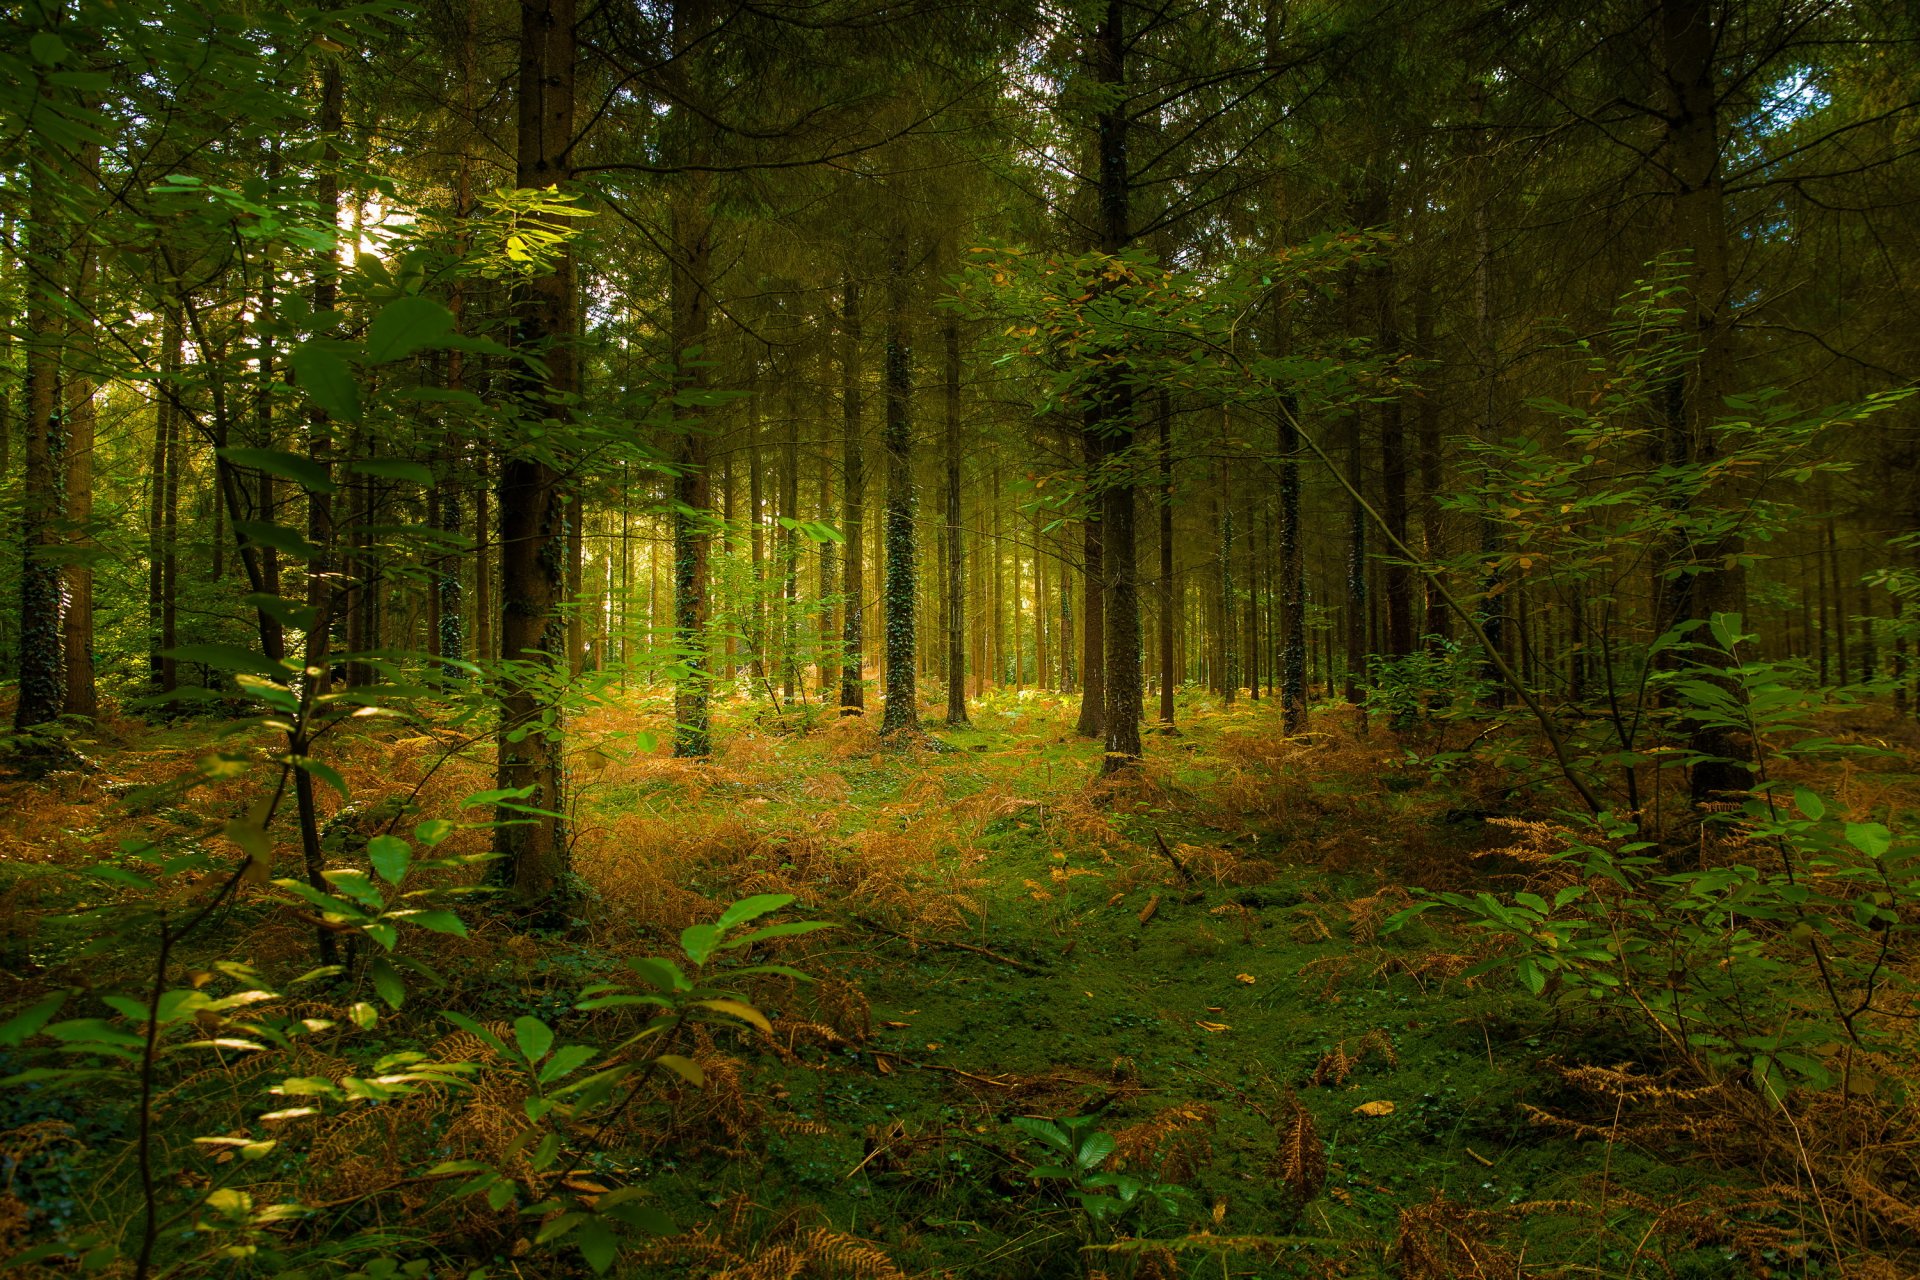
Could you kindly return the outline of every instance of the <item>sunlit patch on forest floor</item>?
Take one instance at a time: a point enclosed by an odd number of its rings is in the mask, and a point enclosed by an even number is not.
[[[777,958],[816,980],[768,979],[753,992],[774,1033],[697,1032],[704,1088],[682,1087],[626,1117],[600,1173],[646,1182],[683,1230],[620,1263],[625,1275],[831,1276],[1648,1276],[1835,1275],[1819,1200],[1789,1169],[1741,1165],[1714,1138],[1660,1121],[1658,1087],[1620,1084],[1658,1066],[1659,1050],[1630,1028],[1555,1010],[1502,975],[1466,976],[1486,944],[1427,917],[1391,934],[1381,927],[1425,888],[1511,887],[1525,865],[1503,855],[1559,797],[1510,791],[1491,769],[1432,774],[1384,727],[1359,737],[1344,710],[1316,711],[1313,734],[1289,742],[1267,706],[1183,701],[1179,733],[1153,736],[1140,774],[1115,785],[1092,783],[1099,746],[1071,735],[1072,706],[1050,694],[989,695],[961,730],[926,722],[945,749],[888,749],[864,723],[734,704],[719,717],[716,759],[694,764],[666,754],[669,697],[652,691],[608,702],[573,724],[578,918],[570,928],[524,933],[475,909],[471,938],[435,938],[443,989],[421,991],[368,1042],[266,1054],[178,1084],[162,1122],[184,1135],[227,1093],[278,1072],[320,1074],[414,1042],[468,1055],[436,1010],[503,1022],[530,1012],[568,1036],[578,990],[743,896],[782,892],[837,929],[776,945]],[[152,729],[123,721],[86,748],[101,771],[5,786],[9,995],[74,979],[73,939],[44,915],[73,890],[54,868],[108,855],[123,837],[190,842],[251,799],[237,782],[177,792],[163,784],[203,753],[204,728]],[[518,1267],[527,1228],[509,1213],[412,1197],[407,1221],[373,1213],[369,1197],[460,1143],[486,1151],[511,1142],[516,1100],[483,1071],[473,1094],[304,1126],[311,1157],[278,1170],[283,1195],[331,1207],[317,1233],[385,1234],[426,1247],[447,1265]],[[132,1193],[126,1161],[101,1158],[118,1137],[111,1100],[57,1101],[23,1090],[0,1113],[12,1174],[0,1235],[50,1213],[95,1213]],[[380,821],[383,803],[411,793],[423,816],[461,816],[460,797],[491,785],[489,757],[441,735],[385,730],[337,749],[359,813],[331,824],[337,834]],[[1108,1167],[1143,1184],[1133,1210],[1096,1219],[1031,1171],[1051,1158],[1018,1118],[1088,1117],[1114,1144]],[[262,967],[299,968],[310,935],[280,914],[241,900],[211,944]],[[1837,779],[1883,809],[1910,807],[1916,789],[1906,759]],[[84,961],[91,982],[124,980],[145,961],[135,941]]]

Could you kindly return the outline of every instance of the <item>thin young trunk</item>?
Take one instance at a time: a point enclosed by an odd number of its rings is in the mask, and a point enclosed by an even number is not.
[[[842,531],[845,536],[842,575],[843,610],[840,703],[842,714],[858,713],[864,708],[864,525],[865,484],[860,377],[861,322],[858,285],[849,275],[843,282],[841,365],[842,376],[843,456]]]
[[[781,667],[783,699],[790,704],[796,699],[798,688],[797,624],[798,604],[798,535],[795,523],[798,518],[798,410],[790,393],[785,402],[785,430],[781,458],[780,514],[782,518],[781,554],[783,565],[781,620]]]
[[[1172,411],[1169,394],[1162,390],[1158,395],[1160,500],[1158,505],[1159,565],[1158,602],[1159,718],[1167,726],[1174,726],[1176,713],[1175,695],[1176,677],[1174,635],[1174,580],[1175,548],[1173,538],[1174,469],[1171,440]]]
[[[962,462],[960,431],[961,355],[957,320],[949,316],[942,327],[945,362],[945,462],[946,593],[947,723],[954,726],[968,724],[966,685],[964,548],[961,536],[962,520],[961,496]]]

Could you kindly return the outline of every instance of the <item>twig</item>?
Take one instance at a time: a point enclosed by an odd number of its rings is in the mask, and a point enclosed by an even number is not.
[[[963,942],[933,937],[918,938],[908,935],[864,916],[853,916],[856,922],[870,929],[916,945],[924,944],[959,950],[980,955],[1023,971],[1044,976],[1047,970],[1026,962],[980,946]]]
[[[1167,859],[1178,873],[1184,883],[1192,885],[1195,878],[1192,872],[1180,858],[1172,850],[1158,829],[1155,829],[1153,833],[1159,852]]]

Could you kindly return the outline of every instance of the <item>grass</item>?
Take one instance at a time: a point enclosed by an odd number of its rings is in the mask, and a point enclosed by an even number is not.
[[[1644,1061],[1650,1049],[1622,1028],[1576,1021],[1494,978],[1464,979],[1470,944],[1424,923],[1384,936],[1379,925],[1422,885],[1473,883],[1470,854],[1501,843],[1474,777],[1431,780],[1384,730],[1360,739],[1324,710],[1308,740],[1284,740],[1267,707],[1185,702],[1178,736],[1153,736],[1141,774],[1113,787],[1093,782],[1098,748],[1071,735],[1071,707],[1048,694],[984,699],[970,728],[933,731],[951,750],[892,750],[862,725],[724,710],[712,763],[677,762],[664,754],[666,699],[650,693],[596,708],[575,724],[576,862],[585,895],[578,926],[559,935],[525,936],[496,921],[434,958],[450,984],[382,1025],[379,1039],[337,1061],[445,1036],[434,1007],[502,1020],[529,1012],[580,1035],[572,994],[627,955],[658,952],[686,925],[749,893],[784,892],[839,929],[786,945],[780,958],[822,979],[756,989],[774,1036],[707,1035],[695,1046],[709,1082],[637,1117],[602,1154],[602,1174],[645,1179],[686,1233],[624,1258],[627,1275],[1206,1276],[1678,1275],[1829,1274],[1808,1258],[1806,1213],[1751,1197],[1763,1179],[1680,1146],[1637,1141],[1569,1085],[1559,1063]],[[106,773],[11,789],[8,801],[36,817],[0,837],[17,997],[72,977],[74,939],[48,913],[77,905],[75,882],[54,873],[131,835],[183,843],[245,805],[239,784],[149,791],[203,748],[204,726],[152,730],[123,722],[90,747]],[[306,1230],[324,1239],[398,1239],[400,1254],[524,1275],[567,1274],[549,1254],[524,1262],[524,1223],[403,1195],[384,1207],[365,1191],[494,1117],[475,1100],[379,1130],[323,1125],[305,1134],[315,1155],[266,1170],[278,1194],[353,1203]],[[16,1247],[79,1215],[126,1219],[130,1182],[116,1099],[63,1103],[41,1095],[12,1098],[0,1230]],[[1043,1157],[1013,1119],[1096,1115],[1129,1175],[1178,1190],[1100,1223],[1029,1171]],[[423,812],[455,812],[459,795],[489,785],[482,756],[433,771],[437,742],[380,731],[342,746],[341,766],[362,799],[427,779]],[[183,1084],[164,1120],[175,1146],[237,1099],[257,1112],[267,1075],[311,1062]],[[298,967],[306,935],[256,904],[241,903],[220,942],[263,968]],[[88,961],[91,982],[127,981],[143,958],[134,939]],[[1775,1259],[1746,1246],[1718,1204],[1747,1204]],[[1531,1121],[1528,1107],[1579,1115],[1588,1135]],[[1325,1170],[1292,1160],[1304,1132]]]

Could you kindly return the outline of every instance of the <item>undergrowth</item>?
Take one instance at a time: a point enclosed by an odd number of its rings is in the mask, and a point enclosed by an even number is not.
[[[1098,746],[1072,736],[1072,706],[1048,693],[988,697],[942,750],[887,748],[860,719],[791,721],[740,705],[723,710],[709,763],[666,755],[671,699],[651,690],[601,704],[573,724],[575,919],[535,930],[483,911],[409,952],[432,963],[398,1002],[367,955],[336,980],[271,984],[254,1015],[323,1027],[255,1051],[217,1050],[156,1080],[157,1147],[185,1235],[247,1246],[166,1274],[562,1276],[609,1263],[617,1275],[719,1277],[1349,1276],[1886,1277],[1912,1273],[1920,1220],[1904,1154],[1915,1146],[1910,1042],[1896,1033],[1834,1075],[1769,1099],[1740,1073],[1702,1071],[1645,1020],[1535,994],[1508,940],[1470,920],[1415,912],[1431,895],[1533,892],[1569,829],[1550,792],[1516,790],[1467,731],[1424,722],[1360,735],[1344,710],[1317,709],[1308,734],[1287,739],[1267,703],[1226,709],[1195,696],[1134,777],[1094,783]],[[240,778],[193,768],[202,728],[112,721],[79,746],[96,767],[6,785],[0,842],[7,1009],[71,988],[76,1002],[141,981],[153,958],[140,935],[92,945],[72,916],[139,893],[79,867],[203,848],[256,799]],[[52,1245],[25,1274],[84,1270],[89,1242],[121,1242],[103,1273],[125,1272],[141,1196],[124,1096],[25,1081],[0,1109],[0,1255]],[[591,1091],[576,1113],[531,1104],[560,1087],[542,1065],[579,1041],[578,1072],[630,1065],[656,1006],[595,1003],[665,990],[634,957],[675,955],[734,902],[790,900],[796,912],[837,927],[756,942],[738,1009],[675,1025],[669,1070],[632,1106]],[[329,801],[334,865],[369,867],[381,835],[445,814],[433,845],[455,882],[486,836],[462,799],[491,785],[489,759],[453,736],[369,727],[332,756],[355,807]],[[312,926],[247,880],[178,962],[211,992],[228,989],[219,961],[289,977],[309,967]],[[1839,729],[1895,751],[1791,766],[1837,810],[1894,821],[1914,809],[1911,729],[1859,712]],[[285,1082],[372,1079],[379,1064],[426,1077],[362,1105],[289,1106]],[[628,1187],[645,1187],[646,1229],[597,1250],[554,1251],[556,1236],[596,1230]],[[28,1068],[40,1041],[14,1035],[4,1066]],[[261,1222],[264,1204],[301,1207]]]

